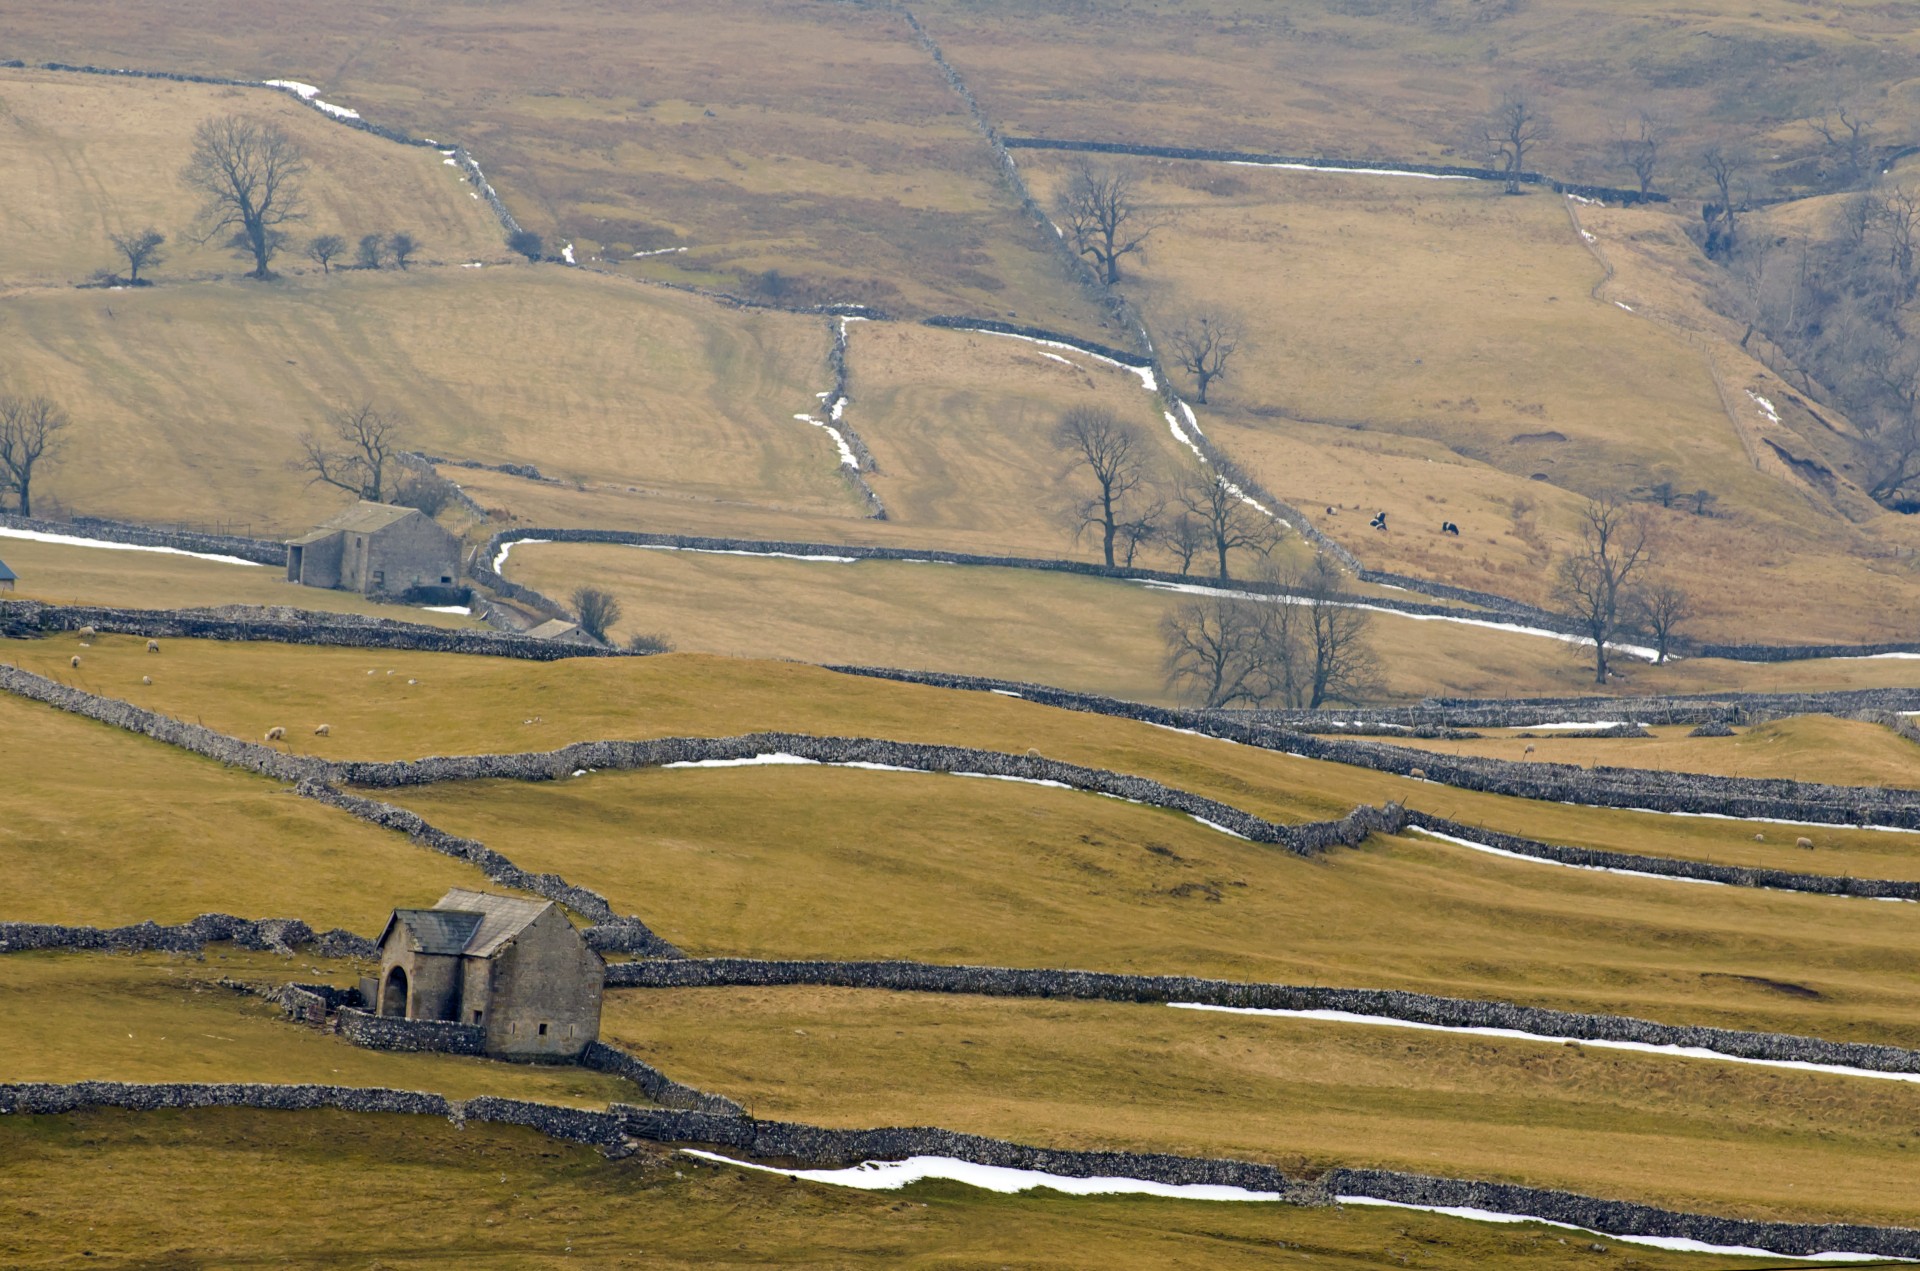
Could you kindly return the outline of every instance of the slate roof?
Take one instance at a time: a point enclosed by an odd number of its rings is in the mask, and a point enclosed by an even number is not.
[[[414,952],[453,955],[463,953],[482,924],[484,915],[477,912],[463,912],[439,908],[430,910],[396,909],[381,937],[383,944],[394,923],[398,923],[406,930],[409,946]]]
[[[489,956],[535,921],[552,906],[552,902],[521,899],[456,888],[448,891],[430,912],[466,916],[471,913],[479,914],[481,919],[462,950],[471,956]]]
[[[576,623],[563,619],[556,618],[543,623],[525,632],[528,637],[536,639],[549,640],[564,638],[582,631],[581,627]]]
[[[290,541],[291,545],[307,545],[324,539],[341,532],[368,534],[375,533],[417,513],[414,508],[362,501],[320,524],[309,533]]]
[[[17,580],[17,576],[14,571],[9,568],[4,561],[0,561],[0,582],[11,582]]]

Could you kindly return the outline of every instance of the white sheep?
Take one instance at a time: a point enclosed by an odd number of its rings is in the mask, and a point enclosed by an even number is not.
[[[149,654],[158,654],[160,651],[160,646],[158,641],[153,639],[148,639],[146,649]]]
[[[1535,746],[1532,742],[1526,745],[1523,754],[1526,756],[1531,756],[1535,751]]]
[[[1423,780],[1427,779],[1426,771],[1422,768],[1415,767],[1409,770],[1409,777],[1418,780]]]
[[[97,636],[97,631],[95,627],[91,625],[86,625],[77,630],[78,637],[82,640],[91,640]]]
[[[151,686],[153,683],[152,677],[143,675],[141,682],[146,686]]]
[[[1815,844],[1810,838],[1802,836],[1797,838],[1796,842],[1796,846],[1802,849],[1811,850],[1815,848]]]
[[[270,743],[283,740],[285,736],[285,728],[280,726],[276,726],[269,729],[264,736],[264,740]]]
[[[76,669],[80,667],[82,659],[77,653],[70,658],[70,666]]]
[[[1753,841],[1763,843],[1766,841],[1764,833],[1756,833]]]
[[[323,737],[330,736],[330,724],[323,723],[315,727],[314,731],[314,735]]]

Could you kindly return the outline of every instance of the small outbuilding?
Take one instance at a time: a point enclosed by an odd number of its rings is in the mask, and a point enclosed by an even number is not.
[[[529,638],[554,642],[588,645],[595,645],[599,643],[577,623],[565,619],[555,618],[540,624],[524,632]]]
[[[373,1008],[381,1016],[456,1022],[485,1029],[485,1053],[511,1057],[572,1058],[597,1039],[606,966],[556,904],[453,888],[430,909],[395,909],[380,938],[381,972]]]
[[[288,542],[287,579],[302,585],[355,592],[372,597],[436,598],[457,589],[461,552],[459,540],[418,509],[363,501],[325,522],[306,535]]]
[[[0,591],[12,591],[17,580],[17,575],[4,561],[0,561]]]

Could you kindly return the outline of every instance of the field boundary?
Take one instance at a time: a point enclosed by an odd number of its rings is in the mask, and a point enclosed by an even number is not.
[[[658,959],[609,965],[608,987],[643,989],[814,986],[996,997],[1158,1004],[1190,1003],[1261,1010],[1329,1011],[1452,1028],[1497,1028],[1570,1041],[1621,1042],[1696,1048],[1729,1057],[1903,1074],[1920,1073],[1920,1051],[1875,1043],[1835,1042],[1807,1036],[1658,1023],[1633,1017],[1574,1012],[1495,1001],[1444,997],[1403,990],[1322,987],[1043,968],[1032,969],[887,961],[764,960],[740,958]]]
[[[303,946],[319,957],[365,959],[379,956],[374,941],[337,927],[320,933],[299,919],[277,918],[250,920],[209,912],[182,924],[165,926],[149,921],[113,928],[7,921],[0,921],[0,954],[55,949],[126,953],[149,952],[196,953],[209,943],[230,942],[249,950],[267,950],[290,955]]]
[[[1419,1206],[1470,1208],[1581,1228],[1601,1235],[1686,1238],[1727,1247],[1759,1247],[1788,1257],[1840,1251],[1920,1257],[1920,1230],[1859,1224],[1778,1222],[1726,1218],[1543,1188],[1340,1166],[1314,1176],[1290,1176],[1274,1166],[1231,1159],[1110,1151],[1057,1150],[929,1127],[846,1130],[712,1113],[611,1104],[604,1112],[491,1096],[456,1101],[437,1094],[381,1088],[251,1083],[96,1083],[16,1083],[0,1085],[0,1115],[59,1115],[98,1107],[140,1111],[234,1107],[281,1111],[325,1110],[443,1117],[458,1125],[468,1121],[525,1126],[550,1138],[598,1147],[610,1159],[632,1154],[632,1139],[725,1147],[747,1155],[827,1167],[927,1155],[1073,1177],[1121,1177],[1174,1184],[1207,1183],[1273,1194],[1282,1201],[1320,1205],[1351,1197]]]

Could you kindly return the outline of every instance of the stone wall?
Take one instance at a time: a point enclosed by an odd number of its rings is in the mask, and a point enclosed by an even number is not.
[[[608,988],[684,988],[809,985],[988,996],[1149,1003],[1190,1002],[1221,1006],[1284,1010],[1328,1010],[1449,1027],[1493,1027],[1570,1040],[1627,1041],[1667,1046],[1697,1047],[1733,1057],[1797,1062],[1899,1073],[1920,1073],[1920,1051],[1867,1043],[1845,1043],[1801,1036],[1660,1023],[1628,1017],[1569,1012],[1507,1003],[1440,997],[1407,991],[1250,983],[1181,976],[1149,976],[1070,970],[935,965],[906,962],[835,962],[714,958],[628,962],[609,966]]]
[[[707,1093],[674,1080],[634,1056],[597,1041],[588,1045],[578,1058],[579,1065],[597,1071],[607,1072],[632,1082],[654,1102],[664,1107],[730,1117],[745,1116],[744,1109],[736,1102],[723,1096]]]
[[[0,525],[9,528],[122,543],[173,548],[186,551],[229,556],[266,565],[286,566],[287,550],[284,543],[268,540],[165,529],[93,517],[75,517],[66,522],[20,516],[15,513],[0,512]]]
[[[247,920],[224,914],[203,914],[184,924],[165,926],[150,921],[114,928],[0,921],[0,953],[56,949],[100,951],[115,953],[158,952],[197,953],[209,942],[231,942],[248,949],[269,950],[290,955],[301,947],[318,957],[364,959],[378,956],[373,941],[337,928],[319,934],[298,919]]]
[[[387,619],[277,607],[226,606],[212,609],[149,610],[48,604],[30,600],[0,600],[0,638],[30,638],[92,626],[102,632],[157,638],[183,638],[439,652],[547,661],[574,657],[625,656],[605,647],[536,640],[504,632],[446,628]]]
[[[348,1006],[342,1006],[334,1014],[334,1030],[348,1041],[365,1048],[391,1051],[480,1055],[485,1051],[486,1030],[480,1027],[449,1021],[379,1016]]]

